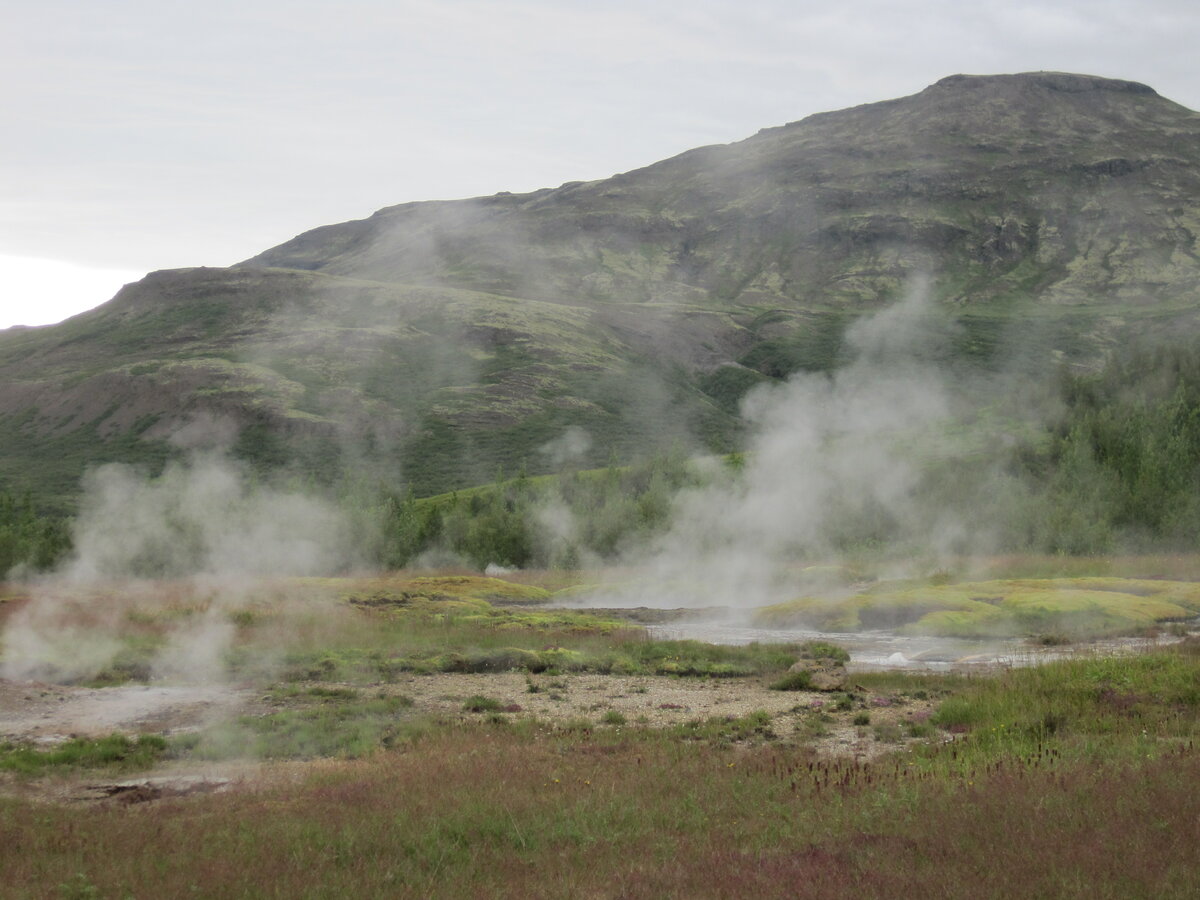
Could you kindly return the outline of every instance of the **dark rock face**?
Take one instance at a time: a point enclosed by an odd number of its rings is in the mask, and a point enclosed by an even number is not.
[[[469,200],[392,205],[363,220],[316,228],[231,269],[192,269],[154,273],[98,310],[55,327],[0,333],[0,488],[71,494],[83,465],[96,458],[162,461],[171,431],[197,414],[219,414],[243,429],[238,452],[262,466],[286,463],[321,476],[370,459],[424,494],[490,479],[498,467],[540,469],[539,447],[572,425],[594,437],[583,466],[677,444],[723,452],[738,443],[737,400],[760,381],[839,365],[842,335],[851,320],[898,297],[915,276],[924,276],[962,337],[946,339],[945,357],[999,367],[1013,346],[1038,348],[1024,355],[1090,365],[1131,332],[1194,328],[1200,294],[1200,117],[1137,83],[1088,76],[1040,72],[997,76],[953,75],[912,96],[808,117],[729,145],[705,147],[606,180]]]

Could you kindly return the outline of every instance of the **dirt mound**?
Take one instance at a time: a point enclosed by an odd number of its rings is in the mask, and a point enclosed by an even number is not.
[[[87,789],[98,799],[108,799],[121,805],[129,805],[169,798],[221,792],[229,789],[232,783],[230,778],[217,778],[195,775],[181,775],[177,776],[155,777],[117,782],[87,785]]]

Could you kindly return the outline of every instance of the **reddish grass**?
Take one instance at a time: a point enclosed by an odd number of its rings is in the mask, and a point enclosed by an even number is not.
[[[859,820],[865,828],[804,846],[748,853],[719,843],[641,877],[625,894],[629,898],[675,896],[738,897],[998,897],[1192,897],[1200,890],[1200,871],[1193,852],[1200,835],[1200,804],[1190,786],[1200,773],[1200,759],[1175,755],[1144,766],[1097,773],[1081,769],[1059,774],[1004,772],[967,785],[926,784],[905,816],[882,811],[875,822]]]
[[[1194,849],[1200,839],[1200,756],[1186,747],[1157,760],[1101,767],[1000,764],[974,777],[937,777],[893,762],[871,766],[820,762],[792,748],[681,746],[659,738],[543,734],[521,735],[481,726],[441,732],[409,750],[352,763],[324,764],[299,786],[264,785],[234,793],[126,807],[75,809],[8,801],[0,805],[0,860],[5,896],[54,896],[79,873],[104,896],[307,897],[503,896],[694,897],[1188,897],[1200,895],[1200,868]]]

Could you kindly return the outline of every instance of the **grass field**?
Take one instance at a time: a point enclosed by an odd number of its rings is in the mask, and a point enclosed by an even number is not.
[[[75,740],[52,748],[0,743],[0,861],[5,897],[832,897],[1191,897],[1200,891],[1194,848],[1199,835],[1200,639],[1128,658],[1087,656],[987,674],[854,673],[845,689],[826,693],[766,691],[804,647],[717,648],[693,642],[652,642],[627,624],[544,608],[544,588],[462,576],[452,581],[400,577],[291,585],[288,594],[309,592],[313,607],[261,595],[222,613],[237,622],[230,670],[261,694],[256,710],[185,733]],[[654,701],[658,689],[730,690],[783,702],[722,717],[666,709],[671,718],[639,723],[630,709],[601,703],[553,719],[510,707],[495,689],[438,698],[440,679],[517,680],[533,701],[561,694],[564,704],[601,697],[583,687],[610,678]],[[137,774],[207,771],[208,766],[235,779],[229,791],[148,802],[62,802],[73,787]],[[147,646],[171,624],[206,613],[208,599],[179,597],[157,611],[133,604],[125,617]],[[271,633],[289,647],[270,672],[252,661]],[[339,614],[317,621],[314,610],[332,600]],[[492,605],[480,595],[488,594],[529,605]],[[634,675],[609,674],[616,659]],[[841,751],[829,736],[853,737]]]
[[[1129,671],[1103,660],[1057,663],[992,679],[881,677],[872,689],[946,690],[931,741],[870,763],[819,756],[800,744],[775,740],[763,728],[746,728],[729,739],[680,740],[676,733],[643,729],[552,727],[532,722],[437,725],[360,759],[317,762],[303,772],[267,767],[231,793],[132,806],[70,807],[10,799],[0,802],[0,858],[8,897],[183,896],[243,897],[436,896],[817,897],[971,896],[1188,897],[1200,888],[1194,852],[1200,803],[1193,789],[1200,767],[1196,751],[1198,657],[1192,649],[1139,658]]]

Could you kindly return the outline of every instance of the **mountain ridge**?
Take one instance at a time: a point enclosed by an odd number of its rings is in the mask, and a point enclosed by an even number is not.
[[[390,205],[363,219],[318,227],[229,268],[191,268],[150,273],[98,309],[45,329],[1,332],[0,487],[71,497],[85,466],[110,459],[141,460],[153,468],[176,452],[169,436],[197,415],[229,417],[241,431],[234,452],[263,469],[289,468],[325,480],[350,467],[429,493],[490,479],[497,468],[543,470],[551,463],[541,447],[572,426],[593,436],[582,465],[627,458],[677,444],[718,452],[737,449],[741,426],[737,402],[753,385],[838,365],[845,325],[895,299],[916,276],[927,275],[942,316],[957,323],[943,350],[949,365],[999,366],[1014,349],[1038,365],[1097,366],[1111,348],[1133,335],[1177,332],[1197,325],[1200,282],[1200,116],[1134,81],[1045,72],[990,76],[950,75],[912,96],[808,116],[729,144],[705,146],[608,178],[519,194]]]
[[[891,178],[898,193],[913,200],[946,185],[946,173],[928,170],[947,159],[943,148],[929,146],[964,131],[963,124],[976,135],[971,151],[989,157],[981,161],[993,171],[1023,172],[1021,154],[1031,150],[1028,145],[984,141],[1002,120],[1001,136],[1013,132],[1011,107],[1006,118],[978,103],[973,95],[1000,93],[999,102],[1011,104],[1013,93],[1059,100],[1066,95],[1074,107],[1089,94],[1128,98],[1139,115],[1152,116],[1155,133],[1195,144],[1200,138],[1200,118],[1134,82],[1042,73],[1014,76],[952,76],[911,97],[812,116],[732,144],[701,148],[598,182],[575,183],[525,194],[387,207],[366,219],[311,231],[240,264],[308,268],[337,273],[350,269],[384,280],[424,281],[433,278],[504,293],[528,294],[532,288],[504,266],[488,223],[500,220],[510,227],[517,206],[531,229],[530,240],[552,247],[566,243],[560,229],[544,225],[556,206],[587,206],[587,212],[571,224],[576,232],[598,231],[600,241],[611,242],[611,224],[623,224],[645,243],[671,243],[676,272],[687,264],[691,245],[709,237],[702,228],[687,227],[689,210],[669,210],[670,215],[645,214],[621,221],[612,201],[633,182],[660,207],[670,202],[654,184],[655,177],[670,171],[670,182],[690,177],[689,194],[708,213],[723,197],[712,173],[732,163],[774,188],[798,188],[811,194],[786,210],[793,221],[809,205],[808,217],[828,220],[800,247],[845,239],[877,242],[884,240],[936,247],[966,235],[961,223],[943,214],[925,219],[854,221],[864,202],[859,187],[838,183],[847,180],[833,168],[877,158],[882,154],[863,135],[882,133],[893,145],[877,180]],[[1193,162],[1167,152],[1146,155],[1145,128],[1133,136],[1119,106],[1098,117],[1092,97],[1074,116],[1075,138],[1066,149],[1072,151],[1062,174],[1077,180],[1120,177],[1141,169],[1181,164],[1190,171]],[[427,261],[437,255],[446,223],[474,242],[461,250],[475,249],[487,268],[474,274],[432,270]],[[638,285],[602,264],[557,288],[559,294],[604,298],[605,292],[636,292]],[[1010,226],[1009,232],[971,248],[985,263],[1023,236]],[[996,192],[968,171],[949,174],[974,180],[974,192],[965,192],[957,199],[977,203],[996,199]],[[765,140],[787,145],[766,150],[791,154],[772,172],[756,161]],[[385,248],[389,223],[428,240],[403,242]],[[1045,118],[1045,102],[1019,107],[1024,117]],[[780,215],[770,203],[758,203],[748,210],[760,218]],[[909,118],[915,107],[926,125],[923,136]],[[850,234],[829,233],[839,220],[849,220]],[[669,280],[680,290],[679,280],[653,276],[661,288]],[[1042,135],[1038,146],[1046,147],[1047,122],[1041,121]],[[645,284],[650,273],[643,269],[632,280]],[[741,279],[752,283],[758,272],[745,272]],[[1103,153],[1088,149],[1103,138]],[[809,275],[816,267],[808,260],[802,271]],[[1063,84],[1093,88],[1064,91]],[[962,102],[965,91],[973,96],[970,106]],[[972,161],[964,158],[956,168],[969,168]],[[947,123],[946,103],[954,107]],[[1045,169],[1045,158],[1033,168]],[[1002,221],[1004,209],[992,217]]]

